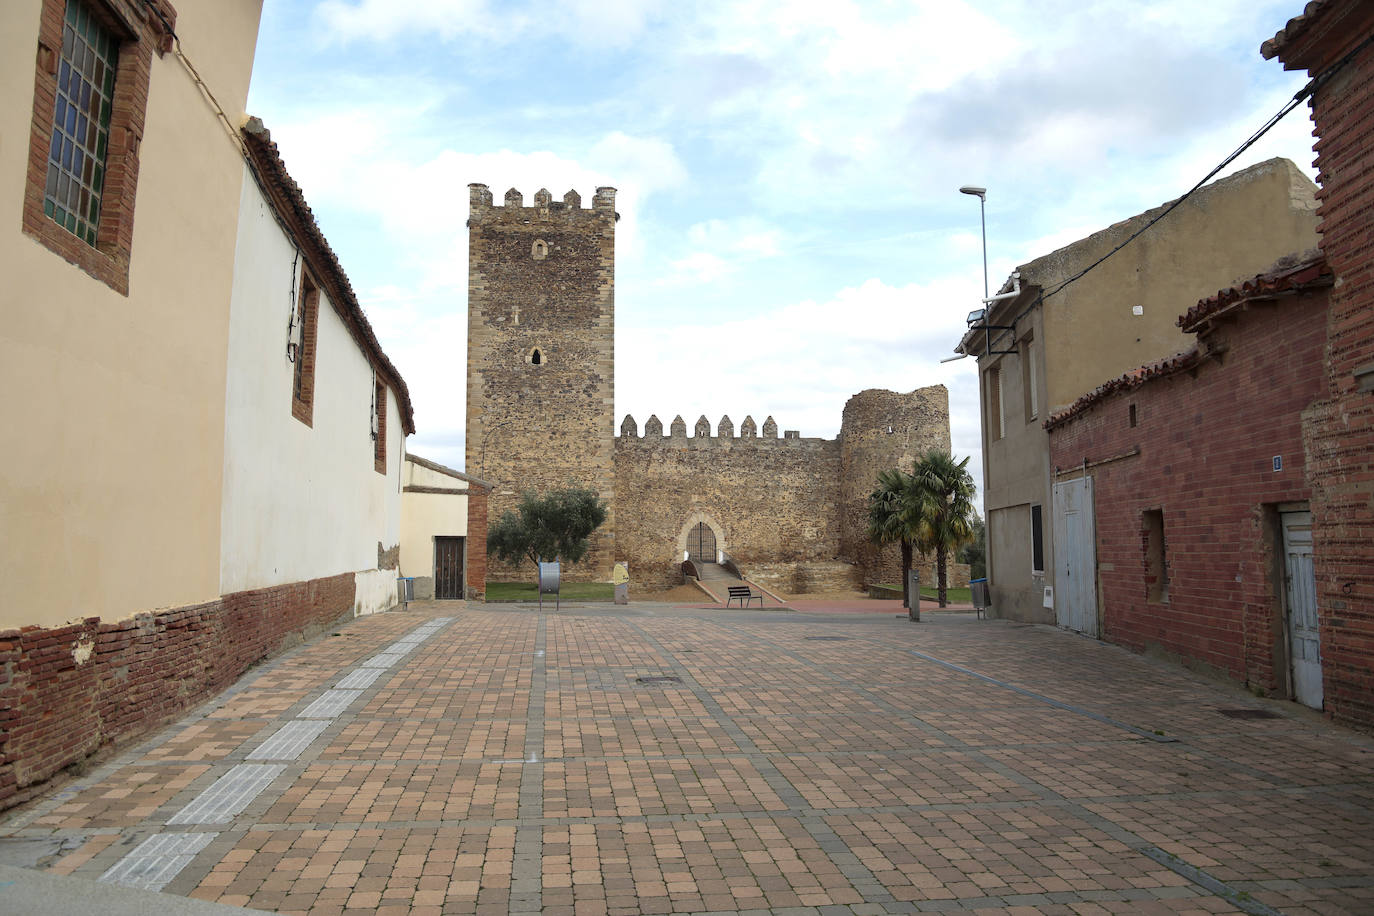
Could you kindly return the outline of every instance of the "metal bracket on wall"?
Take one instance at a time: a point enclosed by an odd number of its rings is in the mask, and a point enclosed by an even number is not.
[[[1014,349],[993,349],[994,341],[990,331],[994,330],[1011,332],[1012,341],[1014,346],[1016,334],[1015,324],[1005,326],[981,323],[970,326],[970,330],[985,330],[985,340],[984,355],[997,355],[1016,354],[1020,351]],[[997,337],[999,341],[1002,335],[998,333]]]

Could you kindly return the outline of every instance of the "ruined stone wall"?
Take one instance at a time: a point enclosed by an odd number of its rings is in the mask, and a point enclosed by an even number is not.
[[[632,581],[637,587],[660,588],[678,584],[687,531],[703,520],[715,531],[718,546],[748,574],[753,563],[803,564],[833,560],[838,554],[837,502],[840,455],[839,441],[802,437],[790,432],[780,440],[771,417],[764,425],[764,436],[756,436],[753,420],[746,419],[737,438],[728,417],[722,419],[720,434],[714,437],[704,416],[696,425],[696,437],[689,438],[680,416],[665,437],[657,417],[649,418],[642,439],[632,418],[627,417],[615,442],[616,558],[628,562]]]
[[[524,207],[521,193],[513,189],[505,193],[505,206],[494,206],[486,185],[470,184],[466,470],[495,484],[487,506],[493,523],[529,489],[542,493],[574,485],[595,489],[611,508],[611,516],[594,537],[587,559],[563,572],[566,579],[606,579],[610,574],[615,526],[613,457],[614,236],[615,232],[614,188],[598,188],[592,207],[584,210],[579,195],[571,190],[557,203],[545,189],[535,194],[533,207]],[[492,565],[486,576],[494,580],[529,578],[532,570]]]
[[[874,489],[880,471],[897,467],[909,473],[916,458],[931,448],[950,449],[948,390],[941,384],[903,393],[880,389],[868,389],[852,396],[845,405],[839,439],[841,463],[839,473],[839,555],[857,564],[862,583],[901,583],[901,560],[899,547],[893,545],[880,549],[869,542],[866,532],[869,496]],[[928,577],[923,570],[921,582],[934,582],[933,571]],[[915,565],[922,567],[919,556]],[[952,568],[950,584],[954,584]]]

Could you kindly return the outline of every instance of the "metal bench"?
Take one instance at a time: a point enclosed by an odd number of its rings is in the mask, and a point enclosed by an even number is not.
[[[728,586],[727,608],[731,602],[737,599],[741,601],[741,607],[747,607],[749,601],[756,599],[760,602],[760,607],[763,607],[763,596],[752,592],[751,588],[747,586]]]

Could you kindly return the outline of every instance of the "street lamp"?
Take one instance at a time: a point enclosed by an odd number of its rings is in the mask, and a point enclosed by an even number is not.
[[[985,210],[986,188],[973,186],[963,186],[959,188],[960,193],[979,197],[980,202],[980,222],[982,230],[983,266],[985,293],[984,297],[985,301],[989,297],[985,216]]]

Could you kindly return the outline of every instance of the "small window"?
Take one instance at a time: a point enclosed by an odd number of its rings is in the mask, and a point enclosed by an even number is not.
[[[1163,516],[1162,510],[1147,510],[1142,513],[1142,543],[1144,558],[1147,599],[1150,603],[1168,604],[1169,594],[1169,568]]]
[[[1044,570],[1043,514],[1042,505],[1032,505],[1030,509],[1031,515],[1031,538],[1032,570],[1033,574],[1043,574]]]
[[[70,0],[66,7],[62,33],[52,137],[49,149],[43,204],[44,214],[91,246],[96,247],[118,59],[118,42],[83,3]]]
[[[27,171],[23,202],[23,232],[120,294],[128,295],[137,181],[153,55],[168,52],[175,24],[175,12],[165,0],[144,0],[137,17],[131,13],[139,4],[113,3],[103,0],[39,0],[36,64]]]
[[[374,380],[373,427],[372,435],[374,440],[374,468],[379,473],[386,474],[387,397],[388,393],[387,385],[380,377]]]
[[[1022,344],[1020,350],[1025,418],[1028,423],[1038,418],[1038,387],[1037,383],[1038,369],[1036,361],[1036,350],[1034,340],[1028,336]]]
[[[1003,413],[1001,372],[998,366],[985,371],[985,394],[987,409],[988,438],[992,441],[999,440],[1005,436],[1005,423]]]
[[[527,361],[532,365],[538,366],[543,365],[546,361],[546,357],[541,348],[535,347],[527,354]]]
[[[320,293],[318,287],[308,272],[303,271],[297,303],[297,320],[296,337],[290,352],[294,362],[292,405],[292,415],[308,426],[313,425],[313,395],[316,353],[318,306]]]
[[[1135,403],[1130,403],[1128,410],[1128,415],[1129,427],[1134,428],[1137,426],[1137,408]]]
[[[535,260],[544,260],[548,255],[548,245],[543,239],[537,239],[532,244],[532,258]]]

